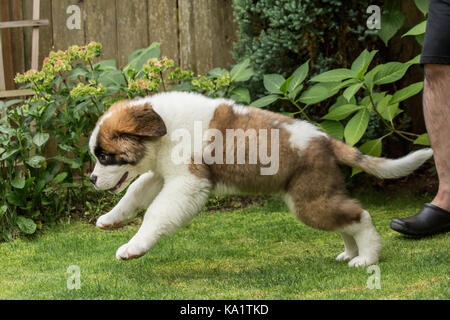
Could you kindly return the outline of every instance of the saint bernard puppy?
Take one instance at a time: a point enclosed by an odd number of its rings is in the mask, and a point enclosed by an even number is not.
[[[360,153],[357,149],[329,136],[312,124],[260,109],[237,104],[230,100],[208,98],[198,94],[181,92],[167,92],[143,98],[116,102],[98,121],[89,141],[90,150],[97,160],[90,178],[96,189],[119,193],[131,184],[123,197],[111,211],[99,217],[96,224],[100,229],[117,228],[134,218],[139,210],[146,209],[141,227],[128,243],[121,246],[116,253],[116,259],[125,260],[140,257],[150,250],[162,236],[169,235],[192,219],[204,206],[211,192],[266,194],[276,194],[282,197],[293,214],[308,226],[322,230],[339,232],[343,239],[345,251],[337,256],[337,260],[349,260],[349,266],[366,266],[378,262],[381,248],[380,238],[372,223],[370,214],[355,200],[348,197],[338,164],[353,166],[381,178],[397,178],[407,175],[424,163],[433,153],[430,148],[419,150],[397,160],[373,157]],[[244,133],[244,139],[239,140],[236,132]],[[191,140],[200,134],[200,143]],[[261,149],[252,148],[252,143]],[[268,162],[269,155],[273,163]]]

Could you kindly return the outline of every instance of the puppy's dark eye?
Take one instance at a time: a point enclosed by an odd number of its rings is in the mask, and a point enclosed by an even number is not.
[[[110,160],[111,159],[111,155],[105,154],[106,153],[102,153],[98,155],[98,157],[99,161],[104,162],[106,162]]]

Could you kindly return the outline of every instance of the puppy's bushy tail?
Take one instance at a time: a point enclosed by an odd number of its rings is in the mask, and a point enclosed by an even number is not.
[[[335,139],[331,139],[331,145],[337,160],[342,163],[362,170],[377,177],[387,179],[392,179],[402,177],[408,175],[422,165],[427,160],[432,157],[434,151],[430,148],[425,148],[411,153],[398,159],[391,159],[375,157],[363,154],[357,149],[348,145],[341,141]]]

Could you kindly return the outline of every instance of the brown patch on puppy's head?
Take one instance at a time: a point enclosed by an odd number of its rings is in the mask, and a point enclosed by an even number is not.
[[[148,103],[144,105],[130,106],[128,101],[120,101],[113,105],[101,121],[94,150],[96,156],[102,164],[106,165],[111,164],[135,164],[141,160],[145,152],[145,147],[143,142],[165,135],[167,131],[164,123],[161,117],[153,110],[152,106]]]

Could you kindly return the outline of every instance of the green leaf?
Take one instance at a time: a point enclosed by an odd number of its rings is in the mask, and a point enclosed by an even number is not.
[[[81,164],[76,161],[76,160],[69,158],[61,156],[56,156],[52,159],[63,162],[71,166],[72,169],[77,169],[81,167]]]
[[[287,94],[289,85],[291,84],[289,83],[293,80],[293,76],[289,77],[289,78],[285,80],[285,82],[281,85],[280,90],[283,94]]]
[[[259,108],[264,107],[271,104],[279,99],[279,96],[277,95],[269,95],[264,97],[263,97],[251,103],[251,106],[257,107]]]
[[[309,81],[313,82],[337,82],[351,78],[353,78],[357,76],[356,72],[349,69],[343,68],[338,68],[340,69],[336,69],[329,71],[325,72],[314,77]]]
[[[342,140],[344,136],[344,128],[341,122],[337,121],[334,121],[326,120],[318,124],[322,129],[325,132],[329,135],[340,140]]]
[[[427,20],[425,20],[415,26],[409,30],[409,31],[402,35],[402,37],[409,36],[415,36],[424,34],[426,32],[426,28]]]
[[[345,105],[341,105],[334,108],[329,113],[322,117],[322,119],[327,120],[333,120],[337,121],[342,120],[346,118],[350,115],[362,109],[364,107],[353,104],[347,104]]]
[[[369,52],[366,48],[354,61],[352,64],[351,69],[353,71],[356,73],[358,78],[362,79],[363,75],[366,73],[368,68],[374,57],[378,51],[376,50],[371,51]]]
[[[18,227],[25,233],[29,234],[33,234],[36,230],[36,225],[33,220],[20,216],[18,216],[16,222]]]
[[[51,181],[55,184],[58,184],[65,180],[65,179],[68,175],[68,173],[67,172],[63,172],[59,174]]]
[[[288,117],[293,118],[294,118],[295,114],[294,113],[286,112],[282,112],[280,113]]]
[[[421,54],[418,55],[412,59],[404,63],[409,64],[419,64],[420,62]]]
[[[356,113],[352,118],[345,127],[344,131],[344,135],[346,143],[352,146],[356,144],[360,140],[364,134],[367,128],[369,121],[370,115],[368,109],[363,109]]]
[[[128,64],[123,68],[124,73],[125,72],[130,69],[137,70],[141,70],[142,66],[147,63],[147,60],[153,58],[158,58],[160,55],[160,43],[154,42],[149,47],[137,50],[130,55],[128,60]]]
[[[317,103],[326,99],[330,97],[335,94],[333,88],[328,87],[322,84],[317,84],[304,91],[300,97],[299,100],[301,102],[308,105]]]
[[[9,150],[3,153],[2,154],[0,160],[5,160],[7,159],[19,151],[21,149],[12,149],[14,150]]]
[[[424,38],[425,38],[425,34],[419,34],[421,35],[414,36],[414,37],[418,43],[422,46],[423,46]]]
[[[18,207],[24,207],[24,199],[19,192],[8,192],[6,196],[7,201],[11,204]]]
[[[392,104],[390,102],[392,98],[392,95],[388,95],[383,98],[377,103],[377,110],[384,119],[388,121],[392,122],[395,117],[403,111],[399,109],[399,105],[398,103]]]
[[[341,95],[339,96],[338,96],[334,104],[328,109],[328,113],[330,112],[337,107],[342,105],[349,104],[347,100]],[[357,103],[355,98],[353,97],[350,102],[350,104],[355,104]]]
[[[385,97],[387,92],[375,92],[377,93],[373,93],[372,97],[368,95],[366,96],[362,99],[361,100],[359,104],[362,105],[364,105],[370,107],[369,110],[372,106],[372,99],[375,106],[378,104],[379,100],[380,101]]]
[[[429,137],[427,133],[425,133],[421,135],[416,139],[415,139],[413,143],[415,144],[428,146],[432,145],[430,143]]]
[[[248,89],[248,88],[241,87],[237,87],[233,89],[230,94],[231,99],[232,99],[237,102],[243,102],[241,103],[249,104],[250,102],[250,93]]]
[[[118,70],[109,70],[101,73],[97,81],[105,87],[108,88],[112,86],[117,87],[122,87],[126,85],[124,77],[122,71]]]
[[[359,150],[364,154],[375,157],[380,157],[382,152],[382,138],[377,138],[379,139],[369,140],[365,142],[365,143],[360,146]],[[358,168],[353,167],[352,170],[352,176],[356,175],[358,173],[362,172],[362,170]]]
[[[23,189],[25,185],[25,178],[24,178],[19,174],[18,173],[12,181],[11,179],[11,184],[14,188],[19,189]]]
[[[405,74],[408,69],[411,65],[411,64],[406,63],[394,62],[390,62],[385,64],[380,65],[371,70],[374,72],[373,76],[373,80],[374,84],[380,85],[394,82],[402,78]],[[369,73],[366,75],[369,76]]]
[[[292,100],[296,100],[296,98],[300,92],[303,88],[304,87],[303,84],[301,84],[294,89],[295,90],[289,91],[288,98]]]
[[[232,82],[245,81],[249,80],[254,73],[252,69],[249,69],[250,63],[250,59],[245,59],[245,60],[238,64],[233,67],[230,72],[231,80]]]
[[[27,164],[34,168],[40,168],[45,160],[47,160],[43,157],[38,155],[36,155],[30,158],[30,159],[26,161]]]
[[[234,82],[244,82],[249,80],[255,74],[253,69],[252,68],[248,68],[244,70],[231,81]]]
[[[309,58],[306,62],[296,69],[296,71],[292,74],[293,78],[291,82],[289,83],[288,90],[289,93],[293,92],[294,93],[300,87],[307,76],[309,72],[309,60],[310,62]]]
[[[275,94],[280,94],[282,93],[280,89],[284,82],[286,81],[284,77],[278,74],[266,74],[268,75],[264,75],[263,80],[264,86],[266,90],[270,93]]]
[[[4,107],[8,108],[9,107],[15,104],[17,104],[23,102],[23,100],[21,99],[13,99],[8,101],[7,100],[4,104]]]
[[[33,138],[33,143],[37,145],[39,147],[43,146],[48,140],[50,137],[51,136],[47,133],[39,132]]]
[[[62,143],[60,143],[56,146],[59,148],[67,152],[70,152],[75,153],[76,151],[77,150],[73,147]]]
[[[423,87],[423,81],[419,82],[417,82],[410,85],[398,91],[394,94],[389,102],[389,104],[393,104],[398,103],[407,99],[417,94],[422,91]]]
[[[0,208],[0,219],[2,218],[7,211],[8,209],[7,205],[2,205]]]
[[[359,149],[362,153],[375,157],[380,157],[382,152],[382,138],[377,138],[379,139],[369,140],[365,142],[365,143],[361,145]]]
[[[68,79],[71,80],[75,80],[79,77],[84,77],[90,73],[85,69],[86,68],[82,65],[79,67],[77,67],[72,70],[69,74]]]
[[[115,70],[117,69],[116,65],[116,61],[113,59],[109,59],[111,60],[105,60],[101,61],[94,65],[94,68],[100,70],[104,71],[107,70]]]
[[[211,69],[207,74],[207,75],[212,77],[217,78],[223,75],[228,73],[229,72],[225,69],[221,68],[213,68],[215,69]]]
[[[394,11],[390,10],[388,13],[381,15],[381,28],[378,32],[378,35],[382,40],[386,46],[388,46],[388,42],[400,29],[403,25],[405,16],[399,11]]]
[[[350,101],[352,97],[356,94],[363,85],[363,83],[362,82],[353,85],[349,87],[344,91],[343,96],[348,100],[346,101]]]
[[[418,9],[425,15],[428,13],[429,0],[414,0],[415,3]]]
[[[53,116],[58,108],[60,106],[56,103],[51,103],[47,108],[44,113],[41,119],[43,124],[47,123]]]

